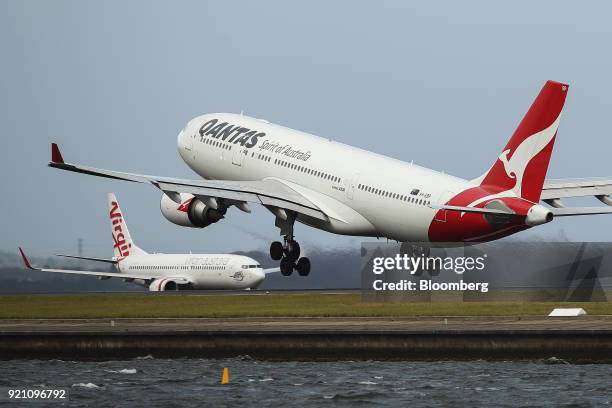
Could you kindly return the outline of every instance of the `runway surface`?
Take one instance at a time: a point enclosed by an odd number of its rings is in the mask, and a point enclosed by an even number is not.
[[[41,333],[76,334],[82,333],[153,334],[166,334],[210,332],[240,333],[244,332],[257,333],[273,333],[296,332],[321,333],[380,333],[384,332],[407,333],[486,333],[514,333],[518,332],[543,333],[612,333],[612,316],[581,316],[579,317],[434,317],[362,318],[358,317],[300,318],[283,317],[265,318],[169,318],[89,319],[0,319],[0,335],[12,334]]]

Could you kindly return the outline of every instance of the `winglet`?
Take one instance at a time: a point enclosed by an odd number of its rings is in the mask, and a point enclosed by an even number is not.
[[[28,259],[23,251],[21,247],[19,247],[19,250],[23,261],[25,266],[29,269],[36,269],[32,267]]]
[[[56,143],[52,143],[51,147],[52,157],[51,161],[54,163],[64,164],[64,161],[59,148],[57,144]]]

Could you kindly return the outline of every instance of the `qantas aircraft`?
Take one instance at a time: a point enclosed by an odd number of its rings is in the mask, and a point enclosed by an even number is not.
[[[110,218],[114,245],[114,257],[110,259],[63,255],[58,256],[104,262],[114,265],[118,273],[67,270],[59,269],[42,269],[33,267],[21,248],[19,248],[24,263],[27,268],[48,272],[98,276],[102,279],[116,277],[148,287],[149,291],[162,291],[204,289],[249,289],[257,287],[265,278],[266,273],[277,272],[280,268],[264,269],[253,259],[245,256],[229,254],[149,254],[134,244],[128,229],[126,222],[115,195],[111,193],[108,197]]]
[[[603,206],[571,208],[564,207],[561,197],[594,196],[607,205],[611,206],[612,179],[595,178],[546,181],[545,178],[569,85],[548,80],[509,141],[482,176],[469,180],[463,179],[333,141],[246,116],[226,113],[208,114],[191,119],[178,136],[178,151],[185,163],[204,179],[190,180],[125,173],[66,163],[57,145],[53,144],[51,167],[108,178],[151,184],[162,191],[161,212],[169,221],[182,226],[202,228],[223,219],[230,206],[250,213],[249,203],[262,204],[273,214],[284,241],[271,243],[270,256],[280,262],[281,273],[288,276],[295,269],[302,275],[308,275],[311,261],[300,256],[300,247],[294,236],[294,221],[338,234],[387,238],[403,242],[458,243],[490,241],[551,221],[553,217],[612,213],[612,207]]]

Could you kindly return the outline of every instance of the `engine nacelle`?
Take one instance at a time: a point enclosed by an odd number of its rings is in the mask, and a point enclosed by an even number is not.
[[[215,209],[211,208],[198,198],[190,194],[184,193],[180,194],[181,203],[177,203],[164,193],[161,198],[160,207],[162,214],[166,219],[175,224],[187,227],[199,228],[203,228],[222,219],[225,213],[225,209]]]
[[[149,287],[149,291],[157,292],[166,291],[175,291],[179,289],[176,282],[169,279],[164,278],[160,278],[152,281]]]
[[[525,220],[525,224],[532,226],[540,225],[549,222],[553,220],[553,213],[547,208],[541,205],[537,204],[529,209]]]

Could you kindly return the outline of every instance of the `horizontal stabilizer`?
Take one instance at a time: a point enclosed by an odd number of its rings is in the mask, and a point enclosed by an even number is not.
[[[552,213],[555,217],[568,216],[589,215],[608,214],[612,214],[612,207],[576,207],[570,208],[564,207],[562,208],[551,208]]]
[[[608,214],[612,214],[612,207],[608,206],[606,207],[575,207],[569,208],[565,207],[559,208],[552,208],[550,209],[554,217],[568,216],[589,215]],[[482,208],[440,205],[430,205],[431,208],[438,210],[442,210],[475,213],[509,215],[519,215],[512,212],[505,211],[496,209]]]
[[[474,213],[493,214],[512,215],[516,215],[514,212],[488,208],[472,207],[455,206],[443,205],[430,205],[430,208],[438,210],[444,210],[461,212]]]
[[[560,179],[552,179],[546,180],[544,186],[541,197],[542,200],[551,199],[556,199],[573,197],[596,196],[603,196],[612,194],[612,177],[596,177],[592,178]]]

